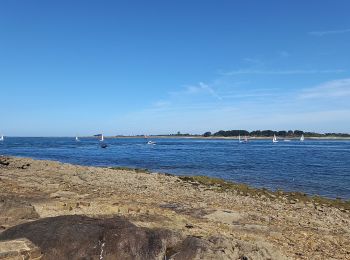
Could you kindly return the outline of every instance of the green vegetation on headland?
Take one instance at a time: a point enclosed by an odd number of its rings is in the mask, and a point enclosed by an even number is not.
[[[255,188],[243,183],[237,183],[223,180],[223,179],[205,176],[177,176],[180,180],[195,186],[201,185],[213,190],[220,192],[234,192],[240,195],[245,196],[249,196],[257,198],[283,201],[287,202],[291,204],[302,203],[312,203],[315,207],[320,206],[326,206],[338,208],[342,211],[350,211],[350,200],[344,200],[340,198],[334,199],[327,198],[316,195],[311,196],[305,193],[301,192],[288,192],[280,190],[272,191],[265,188]],[[118,170],[133,171],[137,173],[146,173],[150,174],[151,170],[140,168],[116,167],[107,167],[110,169]],[[177,175],[165,173],[160,173],[169,176],[175,176]]]
[[[212,137],[210,136],[219,137],[226,137],[239,136],[261,137],[271,137],[275,135],[281,137],[285,137],[289,138],[300,137],[302,134],[306,137],[350,137],[350,134],[346,133],[321,133],[309,132],[305,132],[301,130],[289,130],[287,131],[283,130],[279,131],[267,130],[257,130],[249,132],[250,131],[244,130],[231,130],[223,131],[225,130],[221,130],[219,131],[214,133],[208,132],[206,132],[202,135],[205,137]]]
[[[214,133],[208,131],[202,134],[194,134],[184,133],[178,132],[173,134],[145,135],[126,136],[122,135],[117,135],[113,137],[118,138],[138,138],[142,137],[149,138],[202,138],[228,138],[232,137],[245,136],[253,138],[261,138],[259,139],[270,138],[275,135],[281,138],[300,138],[302,134],[307,138],[326,138],[343,138],[347,139],[350,138],[350,133],[322,133],[310,132],[299,130],[281,130],[277,131],[273,130],[256,130],[252,131],[244,130],[221,130]]]

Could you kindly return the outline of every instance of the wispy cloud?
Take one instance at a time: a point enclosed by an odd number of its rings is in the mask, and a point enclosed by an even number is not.
[[[337,73],[341,73],[346,71],[342,69],[332,70],[264,70],[244,69],[238,69],[240,70],[235,70],[227,72],[222,72],[222,75],[228,76],[235,75],[249,74],[262,75],[285,75],[304,74],[320,74]]]
[[[170,93],[170,94],[178,96],[181,95],[201,95],[206,94],[211,96],[215,98],[220,100],[222,99],[220,95],[218,95],[214,88],[202,82],[200,82],[196,85],[189,85],[185,87],[186,88],[180,91]]]
[[[245,63],[256,66],[260,66],[264,64],[264,62],[259,59],[246,57],[246,58],[243,59],[244,63]]]
[[[228,94],[224,96],[223,97],[223,98],[228,99],[235,99],[252,98],[262,98],[275,96],[277,94],[271,93],[257,93],[247,94],[241,93],[243,94]]]
[[[278,95],[278,88],[260,88],[254,89],[240,88],[236,88],[232,90],[227,90],[227,91],[221,94],[221,97],[226,100],[231,101],[239,99],[240,100],[251,100],[255,102],[257,102],[258,99],[270,97]]]
[[[350,29],[343,29],[341,30],[336,30],[320,31],[315,31],[309,32],[310,35],[317,36],[323,36],[333,34],[338,34],[349,33],[350,31]]]
[[[171,103],[171,102],[167,100],[159,100],[153,103],[153,107],[160,108],[166,107],[172,104]]]
[[[280,86],[264,88],[257,86],[242,86],[238,85],[231,88],[232,77],[222,77],[215,85],[212,80],[208,83],[200,82],[196,84],[181,86],[177,92],[167,93],[166,98],[153,103],[151,107],[129,113],[118,120],[126,129],[132,128],[139,133],[171,133],[175,131],[198,133],[210,130],[215,131],[222,129],[245,128],[249,129],[266,128],[282,128],[289,129],[298,128],[323,131],[343,131],[349,128],[350,107],[346,102],[350,94],[350,78],[328,81],[316,86],[301,90],[297,89],[291,90],[285,89]],[[225,79],[228,80],[228,86],[224,84]]]
[[[300,97],[303,98],[329,98],[346,97],[350,96],[350,78],[345,78],[347,79],[342,79],[330,81],[324,83],[318,86],[312,88],[306,89],[301,93]]]

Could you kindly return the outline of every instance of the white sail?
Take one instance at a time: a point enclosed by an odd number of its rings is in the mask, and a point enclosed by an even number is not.
[[[248,141],[248,139],[246,135],[243,140],[241,139],[240,134],[238,137],[239,143],[247,143]]]
[[[3,141],[4,140],[4,136],[2,135],[1,134],[0,141]]]
[[[102,133],[100,141],[103,142],[104,141],[104,137]]]
[[[75,138],[76,141],[80,141],[77,135]]]
[[[305,141],[304,140],[304,136],[303,133],[300,139],[301,142]]]
[[[275,143],[278,142],[276,135],[275,136],[274,134],[273,139],[272,141]]]

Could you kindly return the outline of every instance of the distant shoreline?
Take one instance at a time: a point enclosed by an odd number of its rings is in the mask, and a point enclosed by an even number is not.
[[[237,140],[240,138],[237,136],[231,136],[227,137],[221,136],[214,136],[206,137],[198,135],[198,136],[192,135],[194,136],[180,136],[172,135],[166,136],[168,135],[151,135],[146,137],[140,136],[104,136],[104,139],[188,139],[211,140]],[[304,140],[350,140],[350,137],[346,137],[330,136],[325,137],[307,136]],[[75,136],[7,136],[4,138],[75,138]],[[273,136],[267,137],[255,137],[247,136],[248,140],[252,141],[257,140],[272,140]],[[290,137],[276,136],[280,141],[284,140],[299,141],[301,137]],[[79,138],[99,139],[99,136],[79,136]],[[245,138],[241,135],[241,139]]]
[[[147,139],[163,139],[167,138],[172,139],[192,139],[213,140],[238,140],[239,136],[232,136],[228,137],[218,136],[205,137],[201,136],[175,136],[157,135],[153,135],[151,136],[146,137],[138,136],[106,136],[103,138],[112,139],[119,139],[117,138],[123,139],[123,138],[127,139],[132,138],[138,139],[142,138]],[[305,137],[305,140],[350,140],[350,137],[334,137],[329,136],[325,137]],[[291,138],[285,137],[277,136],[277,138],[283,140],[288,140],[297,141],[301,138],[299,137],[289,137]],[[249,140],[268,140],[272,139],[272,137],[248,137]],[[84,138],[91,138],[91,136],[87,136]],[[97,137],[92,137],[95,138],[99,138]]]

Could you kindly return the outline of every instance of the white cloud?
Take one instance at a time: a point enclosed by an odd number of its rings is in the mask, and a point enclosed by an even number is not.
[[[300,96],[302,98],[332,98],[345,97],[350,96],[350,78],[345,78],[347,79],[342,79],[330,81],[324,83],[318,86],[304,90]]]
[[[131,128],[135,129],[135,133],[142,134],[146,132],[154,134],[173,133],[176,131],[195,133],[199,134],[209,130],[214,132],[223,129],[246,129],[250,130],[261,129],[301,129],[313,131],[328,132],[348,132],[349,127],[350,111],[349,109],[328,110],[324,109],[316,111],[309,110],[301,111],[293,111],[292,106],[285,110],[281,111],[279,105],[265,108],[265,105],[257,106],[243,106],[239,105],[235,106],[209,106],[207,107],[179,107],[169,111],[161,111],[147,110],[130,113],[119,119],[120,129],[123,133],[123,128],[127,129]]]
[[[243,94],[238,93],[240,94],[228,94],[223,96],[223,98],[228,99],[234,99],[251,98],[258,98],[271,97],[276,95],[273,93],[250,93],[246,94],[242,93]]]
[[[266,116],[262,116],[258,113],[254,113],[244,114],[245,118],[237,118],[237,120],[243,128],[252,129],[302,129],[307,131],[328,132],[348,132],[349,127],[350,111],[349,109],[343,109],[341,110],[330,110],[308,111],[301,112],[289,111],[284,111],[282,114],[277,111]]]
[[[208,94],[213,97],[220,100],[222,99],[212,87],[202,82],[200,82],[196,85],[190,85],[186,86],[184,90],[175,92],[171,92],[170,94],[178,96],[185,95],[199,95]]]
[[[166,107],[172,104],[170,103],[172,102],[165,100],[161,100],[157,101],[153,103],[153,107],[160,108]]]
[[[248,64],[255,65],[259,66],[264,64],[261,60],[253,58],[252,58],[247,57],[243,59],[244,62]]]
[[[170,133],[177,131],[195,133],[201,133],[209,130],[214,131],[221,129],[246,128],[251,130],[256,129],[308,129],[312,131],[344,132],[349,130],[350,107],[339,97],[350,97],[350,78],[340,79],[326,82],[317,86],[301,90],[296,89],[290,90],[272,86],[262,88],[258,86],[235,84],[234,77],[220,77],[207,83],[201,82],[180,87],[177,91],[169,93],[166,97],[155,102],[149,107],[126,115],[118,120],[119,124],[126,129],[135,129],[136,133],[150,133],[155,134]],[[286,71],[281,70],[267,71],[250,70],[259,73],[267,72],[271,74],[306,73],[330,73],[330,71],[311,70],[307,71],[294,70]],[[331,103],[323,98],[334,98]],[[333,72],[343,72],[338,70]]]
[[[238,69],[240,70],[235,70],[227,72],[221,73],[226,76],[237,75],[246,74],[267,75],[285,75],[304,74],[320,74],[337,73],[341,73],[346,71],[341,69],[333,70],[264,70],[244,69]]]
[[[321,36],[333,34],[341,34],[350,32],[350,29],[344,29],[340,30],[336,30],[322,31],[315,31],[309,32],[310,35],[317,36]]]

